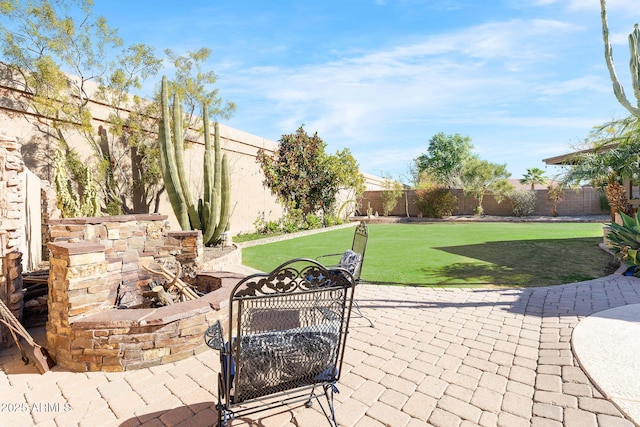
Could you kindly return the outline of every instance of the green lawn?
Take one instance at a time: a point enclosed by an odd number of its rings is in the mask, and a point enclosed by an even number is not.
[[[369,283],[429,286],[518,286],[547,286],[593,279],[610,273],[612,257],[597,246],[602,240],[602,223],[462,223],[444,222],[411,224],[369,224],[369,238],[362,275],[362,280]],[[243,263],[259,270],[270,271],[284,261],[296,257],[314,258],[321,254],[342,252],[350,247],[354,228],[347,228],[243,249]]]

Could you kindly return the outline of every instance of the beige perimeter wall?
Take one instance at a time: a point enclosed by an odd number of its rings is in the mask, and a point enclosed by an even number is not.
[[[263,185],[263,175],[259,166],[256,162],[256,154],[260,148],[272,153],[278,143],[220,124],[221,144],[222,151],[228,155],[231,180],[231,233],[253,232],[255,219],[263,213],[268,220],[277,220],[283,215],[283,208]],[[55,140],[37,129],[47,129],[47,119],[33,115],[25,115],[23,104],[20,99],[23,94],[0,83],[0,133],[11,139],[15,139],[22,147],[22,154],[28,168],[36,172],[41,179],[52,180],[53,174],[50,168],[42,167],[54,146]],[[202,191],[204,144],[202,138],[188,145],[185,160],[186,169],[190,172],[191,190],[197,200]],[[102,104],[93,103],[91,107],[94,115],[93,125],[97,133],[100,126],[107,126],[105,120],[110,112]],[[92,163],[92,150],[81,137],[71,138],[71,145],[79,151],[86,163]],[[180,230],[165,192],[162,198],[159,213],[168,215],[172,230]]]

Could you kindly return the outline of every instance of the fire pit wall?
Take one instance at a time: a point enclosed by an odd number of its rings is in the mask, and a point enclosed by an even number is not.
[[[137,289],[150,283],[152,276],[141,267],[157,261],[178,260],[188,269],[198,269],[202,262],[203,245],[200,232],[168,232],[167,216],[155,215],[130,215],[115,217],[80,218],[51,221],[49,291],[47,333],[48,348],[59,366],[74,371],[122,371],[167,363],[186,358],[206,349],[203,339],[203,334],[208,325],[220,317],[220,296],[213,292],[195,300],[158,308],[138,309],[114,309],[117,294],[135,294]]]

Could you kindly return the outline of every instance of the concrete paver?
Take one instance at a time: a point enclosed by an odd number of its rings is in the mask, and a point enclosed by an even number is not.
[[[336,413],[341,426],[489,426],[637,426],[604,396],[573,354],[571,341],[573,332],[585,318],[600,311],[640,303],[640,279],[615,274],[597,280],[544,288],[512,289],[454,289],[358,285],[356,295],[364,312],[376,325],[371,329],[363,319],[353,319],[348,339],[342,379],[337,386],[344,392],[336,395]],[[16,347],[0,351],[0,425],[21,427],[30,425],[49,426],[91,425],[120,426],[209,426],[215,424],[217,353],[210,351],[167,365],[122,373],[72,373],[56,368],[43,375],[38,374],[34,365],[22,366]],[[323,417],[315,404],[311,410],[303,407],[282,408],[232,421],[231,426],[256,425],[282,427],[322,425]],[[35,330],[36,340],[43,342],[42,330]]]

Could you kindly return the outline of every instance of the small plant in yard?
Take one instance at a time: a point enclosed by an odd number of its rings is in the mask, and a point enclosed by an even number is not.
[[[442,218],[447,216],[451,216],[458,206],[458,200],[451,192],[451,191],[443,186],[435,185],[424,189],[420,189],[416,190],[416,197],[415,204],[422,216],[433,218]]]
[[[534,212],[536,203],[536,195],[534,191],[526,190],[513,190],[508,196],[511,201],[512,205],[513,212],[516,217],[521,217],[530,215]]]
[[[387,176],[383,184],[383,190],[381,194],[382,201],[383,207],[383,215],[388,216],[389,214],[396,206],[400,197],[402,196],[403,188],[402,184],[394,180]]]
[[[264,214],[260,215],[254,222],[254,226],[256,230],[256,233],[261,234],[274,234],[279,232],[280,226],[277,221],[269,221],[265,220]]]
[[[640,248],[640,214],[637,212],[634,216],[630,216],[624,213],[620,212],[620,216],[622,220],[622,224],[618,224],[614,222],[608,225],[610,231],[607,236],[611,250],[629,265],[636,266],[640,265],[640,258],[639,254]]]
[[[329,227],[342,224],[343,222],[340,216],[334,216],[330,215],[330,216],[325,217],[325,222],[327,227]]]
[[[551,183],[551,181],[548,185],[547,199],[552,203],[551,214],[554,218],[558,216],[557,205],[563,201],[564,197],[564,186],[560,183]]]
[[[474,215],[479,216],[484,214],[483,201],[485,195],[492,194],[497,203],[501,203],[502,199],[514,188],[508,183],[507,179],[510,175],[506,168],[506,164],[497,164],[486,161],[474,156],[465,162],[461,176],[463,188],[465,194],[473,197],[477,200],[477,205],[474,211]]]
[[[309,229],[314,229],[321,228],[323,224],[322,225],[322,220],[319,216],[315,215],[308,215],[305,222],[306,222],[306,228]]]
[[[323,226],[322,220],[318,215],[310,214],[303,218],[301,209],[289,208],[283,217],[276,221],[272,220],[267,220],[263,211],[254,222],[254,226],[257,234],[268,235],[287,233],[294,233],[303,230],[308,230],[322,228]],[[328,222],[328,226],[341,223],[338,217],[328,216],[324,219]]]

